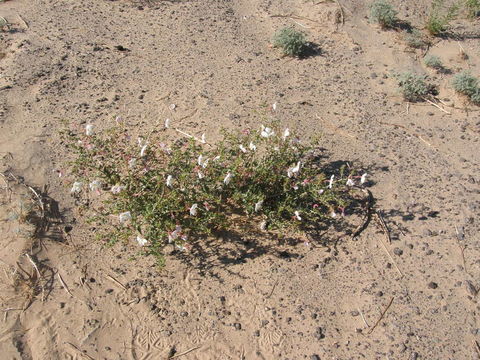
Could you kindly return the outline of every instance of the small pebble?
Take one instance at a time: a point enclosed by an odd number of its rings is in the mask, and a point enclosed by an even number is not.
[[[438,288],[438,284],[434,282],[430,282],[429,284],[428,282],[428,287],[431,289],[436,289]]]

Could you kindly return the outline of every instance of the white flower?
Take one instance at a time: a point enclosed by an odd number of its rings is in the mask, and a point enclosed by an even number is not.
[[[168,187],[172,187],[173,179],[172,175],[168,175],[166,180],[166,184]]]
[[[209,161],[208,157],[203,163],[202,166],[204,169],[206,168],[209,162]]]
[[[262,129],[261,134],[262,137],[267,138],[268,138],[274,135],[274,131],[270,128],[269,127],[265,127],[262,125],[261,124]]]
[[[348,186],[354,186],[355,184],[355,182],[350,178],[348,178],[346,184]]]
[[[250,150],[255,151],[256,151],[256,145],[255,145],[251,142],[250,141],[249,148]]]
[[[169,105],[169,109],[173,111],[174,109],[175,111],[176,105],[172,103],[172,104]]]
[[[324,193],[324,189],[320,189],[319,191],[318,189],[318,194],[320,195]]]
[[[240,149],[243,153],[247,153],[247,149],[241,144],[239,147]]]
[[[272,110],[275,111],[276,111],[277,107],[277,103],[275,102],[276,103],[272,104]]]
[[[115,185],[111,187],[111,192],[114,194],[118,194],[125,189],[125,186],[117,185]]]
[[[223,181],[225,185],[228,185],[230,183],[232,176],[232,175],[229,171],[225,177]]]
[[[338,215],[335,213],[336,212],[332,210],[331,214],[329,215],[333,218],[334,218]]]
[[[93,180],[89,185],[90,190],[93,191],[97,191],[97,192],[101,190],[102,186],[102,184],[100,180]]]
[[[141,137],[138,137],[137,140],[138,145],[141,147],[145,145],[146,144],[145,140]]]
[[[333,185],[334,177],[334,175],[332,175],[329,181],[329,183],[328,188],[331,189]]]
[[[192,205],[190,209],[190,215],[192,216],[196,216],[198,211],[198,203],[197,205],[196,203]]]
[[[361,177],[360,183],[363,184],[366,182],[366,178],[368,174],[366,173],[364,173]]]
[[[87,124],[85,127],[85,132],[87,136],[92,136],[94,133],[94,126],[91,124]]]
[[[182,229],[180,225],[177,225],[175,230],[172,232],[168,234],[168,242],[171,243],[175,240],[181,235]]]
[[[255,210],[253,211],[257,212],[261,210],[263,206],[263,200],[258,201],[255,205]]]
[[[132,217],[130,211],[128,211],[119,214],[119,220],[121,224],[124,224],[131,220]]]
[[[148,240],[139,235],[136,238],[136,240],[140,246],[145,246],[148,242]]]
[[[197,171],[199,172],[196,174],[198,174],[198,178],[201,179],[205,178],[204,177],[204,175],[201,171]]]
[[[267,227],[267,221],[262,221],[259,226],[260,230],[265,231]]]
[[[82,191],[83,183],[81,182],[74,182],[72,187],[71,189],[71,193],[77,194],[81,192]]]
[[[214,162],[215,160],[215,162],[219,160],[220,158],[219,154],[217,157],[216,155],[213,159]]]
[[[295,167],[292,167],[287,170],[287,176],[290,178],[296,174],[299,173],[301,165],[301,164],[300,160]]]
[[[131,158],[133,159],[130,159],[128,163],[128,167],[131,168],[135,167],[137,163],[137,159],[135,158]]]
[[[198,159],[197,160],[197,164],[200,166],[202,166],[203,162],[203,155],[199,155]]]
[[[170,122],[172,121],[168,118],[167,118],[164,123],[164,127],[167,128],[171,127],[170,126]]]
[[[290,135],[290,132],[288,128],[286,128],[283,134],[282,138],[285,142],[286,138]]]
[[[117,124],[121,124],[123,122],[123,118],[121,116],[117,116],[115,119],[115,121]]]
[[[201,137],[201,143],[205,144],[206,142],[206,136],[204,132]]]
[[[146,151],[148,146],[148,144],[146,144],[142,146],[140,153],[140,157],[144,157],[146,155]]]
[[[300,221],[303,219],[301,218],[300,215],[299,211],[295,211],[294,214],[297,220]]]

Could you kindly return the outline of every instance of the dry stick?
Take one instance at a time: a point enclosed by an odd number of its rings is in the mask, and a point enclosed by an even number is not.
[[[389,229],[388,228],[382,216],[380,211],[376,211],[376,214],[382,228],[387,237],[389,243],[391,244],[392,242]]]
[[[360,189],[365,193],[367,193],[368,197],[367,196],[366,214],[363,222],[355,231],[352,235],[353,239],[359,236],[368,226],[371,220],[371,216],[373,203],[373,196],[371,192],[367,189]]]
[[[41,277],[41,275],[39,270],[36,264],[33,260],[29,255],[27,252],[25,255],[31,263],[35,269],[37,273],[39,280]]]
[[[385,251],[395,267],[399,274],[400,274],[402,278],[404,275],[397,265],[395,261],[391,255],[390,254],[385,244],[381,238],[379,238],[380,241]]]
[[[435,103],[430,100],[426,98],[422,98],[426,101],[440,110],[449,115],[451,115],[451,113],[447,111]]]
[[[392,304],[394,299],[394,297],[393,296],[387,306],[381,314],[381,315],[377,321],[369,331],[368,334],[371,334],[373,331],[378,325],[383,318],[385,314],[388,310]]]
[[[127,290],[127,288],[119,281],[112,276],[107,274],[106,277],[107,278],[109,279],[118,285],[124,290]]]
[[[73,344],[69,342],[65,342],[64,344],[66,344],[70,346],[77,351],[84,357],[88,358],[90,360],[96,360],[84,352],[76,346]]]
[[[194,347],[186,351],[176,355],[170,357],[167,359],[172,359],[180,357],[189,353],[195,350],[200,348],[200,346],[195,346],[197,347]]]
[[[417,137],[418,138],[426,144],[431,147],[432,147],[432,145],[424,139],[423,140],[422,136],[416,133],[409,130],[409,129],[402,125],[398,124],[393,124],[380,121],[378,121],[379,123],[384,125],[388,125],[401,128],[403,129],[412,135]]]
[[[275,289],[278,283],[278,279],[273,286],[272,289],[267,297],[266,297],[267,299],[271,297],[272,296]]]
[[[198,139],[198,138],[183,131],[177,128],[173,129],[181,134],[182,134],[199,142],[203,144],[205,144],[210,145],[208,144],[204,141],[202,139]]]
[[[63,280],[59,272],[57,272],[57,276],[62,286],[71,297],[74,297]]]
[[[473,340],[473,343],[476,350],[479,355],[480,355],[480,347],[479,343],[475,340]]]
[[[340,10],[340,13],[341,17],[340,19],[343,26],[345,23],[345,16],[343,7],[340,3],[339,0],[335,0],[335,1],[337,4]]]
[[[27,29],[29,29],[29,25],[28,24],[20,14],[17,14],[17,15],[19,18],[24,24]]]
[[[370,327],[365,318],[363,314],[363,313],[359,307],[358,306],[358,310],[364,323],[367,328],[369,328]]]
[[[462,260],[465,272],[468,274],[470,273],[467,271],[465,255],[464,252],[466,248],[466,245],[463,245],[463,247],[460,243],[459,236],[460,235],[458,229],[456,225],[455,224],[455,229],[457,236],[457,243],[460,249],[462,257]]]

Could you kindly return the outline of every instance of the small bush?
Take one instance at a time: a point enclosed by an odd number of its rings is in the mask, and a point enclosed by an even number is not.
[[[452,83],[454,90],[462,94],[467,96],[471,102],[477,105],[480,105],[480,80],[471,75],[467,70],[458,74],[453,78]]]
[[[116,128],[95,135],[90,128],[85,135],[68,134],[71,146],[76,154],[72,170],[76,177],[71,190],[79,202],[85,199],[87,210],[93,199],[102,203],[93,214],[98,228],[113,229],[110,234],[112,241],[123,239],[135,239],[150,254],[160,255],[161,248],[170,242],[181,249],[187,249],[192,240],[199,239],[215,231],[233,229],[296,229],[302,231],[316,228],[336,214],[341,214],[347,203],[349,191],[354,183],[353,176],[347,180],[342,171],[336,177],[324,174],[320,168],[316,142],[303,143],[287,129],[283,130],[276,125],[253,131],[235,132],[224,132],[223,140],[214,146],[208,147],[197,142],[177,140],[170,145],[164,144],[165,136],[152,134],[146,139],[132,140],[127,130]],[[365,174],[358,183],[364,183]]]
[[[427,78],[426,76],[413,73],[409,72],[405,72],[396,76],[397,78],[399,87],[404,99],[414,102],[416,101],[423,100],[424,97],[429,94],[433,92],[433,86],[427,83]]]
[[[479,16],[480,14],[480,0],[465,0],[465,5],[467,12],[467,13],[470,18],[474,18]]]
[[[273,45],[282,49],[284,54],[290,56],[301,56],[305,51],[307,47],[306,39],[305,38],[305,34],[290,27],[286,27],[278,31],[274,36],[273,41]]]
[[[394,27],[397,21],[397,15],[398,13],[394,7],[388,2],[384,0],[375,0],[370,6],[370,13],[369,17],[371,22],[379,24],[382,28],[389,28]]]
[[[449,7],[444,6],[445,0],[433,0],[432,3],[431,10],[426,22],[426,28],[431,35],[435,36],[440,34],[444,32],[448,29],[450,23],[457,15],[459,8],[459,4],[454,4]]]
[[[454,76],[452,83],[454,90],[462,94],[469,96],[473,96],[478,91],[479,87],[479,80],[473,76],[467,71],[464,71]]]
[[[443,68],[443,65],[441,60],[440,57],[433,55],[428,55],[424,58],[424,62],[426,66],[434,69],[439,70]]]
[[[407,44],[409,47],[418,49],[425,48],[427,47],[429,43],[423,34],[419,30],[415,29],[411,30],[413,31],[407,33],[405,36],[405,40]]]

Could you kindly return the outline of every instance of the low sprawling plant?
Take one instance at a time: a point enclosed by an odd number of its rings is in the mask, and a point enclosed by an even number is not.
[[[467,96],[474,104],[480,105],[480,80],[472,75],[467,71],[462,72],[455,75],[452,81],[452,85],[455,91]]]
[[[369,7],[370,11],[369,17],[370,21],[374,23],[378,23],[382,28],[389,28],[394,27],[397,21],[397,16],[398,12],[388,1],[384,0],[377,0],[371,3]]]
[[[468,17],[473,18],[475,18],[479,16],[480,14],[480,0],[465,0],[465,7],[467,11]]]
[[[405,40],[408,46],[412,48],[419,49],[426,48],[429,44],[428,40],[426,38],[422,32],[417,29],[412,29],[411,31],[406,33],[405,36]]]
[[[460,6],[457,2],[452,5],[447,7],[445,4],[445,0],[432,0],[431,10],[426,22],[425,26],[429,33],[434,36],[438,35],[448,30],[449,25],[452,20],[454,20],[458,13]]]
[[[443,65],[442,61],[439,56],[433,55],[428,55],[424,57],[424,62],[426,66],[434,69],[439,70],[443,69]]]
[[[307,48],[307,44],[305,34],[291,27],[286,27],[281,29],[274,35],[273,40],[273,46],[281,48],[284,54],[290,56],[301,56],[305,52]]]
[[[396,76],[400,90],[405,100],[413,102],[424,100],[425,96],[432,93],[435,87],[428,83],[428,78],[427,76],[414,73],[410,72],[403,72],[405,73],[397,74]]]
[[[76,156],[72,168],[75,178],[70,192],[80,201],[94,196],[101,205],[96,207],[95,220],[114,230],[110,234],[113,240],[135,238],[149,253],[159,255],[161,247],[171,243],[182,249],[188,249],[190,242],[219,230],[233,229],[239,221],[252,228],[307,231],[342,213],[347,203],[347,195],[353,185],[363,183],[366,175],[343,174],[343,169],[339,174],[326,176],[319,165],[316,140],[305,144],[287,129],[282,129],[273,125],[256,130],[246,130],[240,133],[223,131],[223,140],[214,146],[203,143],[200,139],[178,140],[167,145],[164,137],[152,133],[144,138],[132,139],[126,129],[117,127],[94,135],[93,125],[87,125],[85,134],[69,133],[70,145],[75,151]]]

